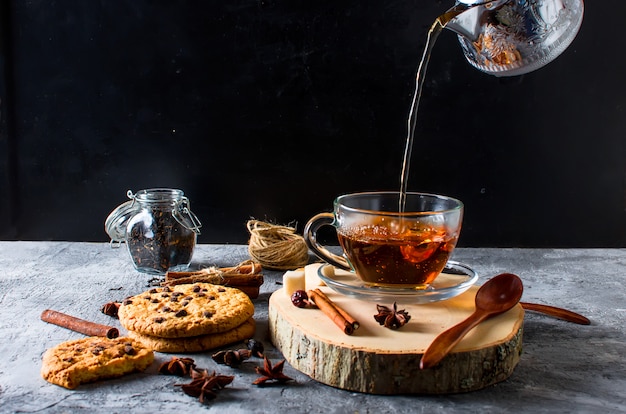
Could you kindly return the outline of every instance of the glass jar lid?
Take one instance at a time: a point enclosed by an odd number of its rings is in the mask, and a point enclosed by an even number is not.
[[[132,200],[128,200],[120,205],[111,212],[105,221],[105,230],[111,239],[111,243],[121,243],[125,241],[126,235],[126,229],[128,222],[139,210],[139,205]]]
[[[141,208],[140,203],[173,203],[172,216],[182,225],[199,235],[201,224],[198,218],[189,208],[189,201],[181,190],[164,188],[155,188],[151,189],[141,190],[134,194],[131,190],[127,190],[127,195],[130,199],[113,210],[109,215],[105,221],[105,230],[111,239],[112,244],[118,244],[123,243],[126,239],[127,226],[129,221]]]

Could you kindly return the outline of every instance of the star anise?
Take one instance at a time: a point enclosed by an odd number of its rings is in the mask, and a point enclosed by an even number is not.
[[[392,309],[386,306],[376,304],[377,308],[378,314],[373,316],[379,324],[391,329],[397,329],[408,323],[411,317],[404,309],[400,310],[397,310],[397,304],[395,301]]]
[[[205,369],[199,370],[192,368],[191,373],[192,381],[187,384],[175,384],[178,386],[188,395],[199,398],[200,403],[206,403],[209,399],[214,399],[217,395],[216,391],[223,389],[223,388],[234,380],[234,376],[218,375],[216,372],[210,373]]]
[[[195,363],[193,359],[189,358],[182,358],[172,357],[171,360],[160,365],[159,370],[160,374],[170,375],[185,376],[189,375],[190,371],[195,367]]]
[[[272,366],[272,364],[268,358],[264,356],[264,367],[255,367],[256,371],[261,377],[255,380],[252,384],[255,385],[263,385],[269,381],[273,381],[281,383],[288,381],[293,380],[293,379],[283,374],[282,371],[284,366],[285,360],[280,361],[276,365]]]

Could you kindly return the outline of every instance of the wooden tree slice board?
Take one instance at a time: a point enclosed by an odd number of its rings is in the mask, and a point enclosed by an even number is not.
[[[271,340],[293,367],[320,382],[340,389],[375,394],[437,394],[466,392],[480,389],[506,379],[511,375],[521,356],[524,311],[520,305],[503,314],[485,321],[471,331],[438,366],[420,371],[419,364],[422,355],[437,335],[470,315],[474,309],[474,298],[478,288],[474,287],[454,298],[436,303],[413,305],[401,305],[398,309],[406,309],[411,316],[410,322],[398,330],[392,330],[379,325],[373,317],[376,312],[376,304],[338,294],[323,286],[323,291],[335,302],[360,322],[360,328],[351,335],[346,335],[317,308],[296,308],[282,288],[274,292],[269,301],[269,327]],[[379,303],[389,307],[393,303]]]

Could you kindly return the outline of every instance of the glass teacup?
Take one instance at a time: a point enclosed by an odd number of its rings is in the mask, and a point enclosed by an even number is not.
[[[461,201],[446,196],[422,193],[407,193],[404,208],[401,213],[400,192],[369,192],[343,195],[334,200],[334,213],[320,213],[309,220],[304,231],[304,237],[310,249],[319,257],[328,263],[344,270],[351,270],[367,285],[399,288],[426,289],[443,270],[457,243],[460,233],[464,207]],[[339,242],[343,250],[343,256],[336,255],[316,240],[319,228],[329,225],[335,227]]]

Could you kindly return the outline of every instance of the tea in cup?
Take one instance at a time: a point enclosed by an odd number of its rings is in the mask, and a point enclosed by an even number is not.
[[[309,220],[304,231],[304,237],[310,249],[319,257],[328,263],[342,269],[354,271],[357,277],[367,285],[383,287],[425,289],[432,283],[445,267],[457,243],[460,233],[464,207],[461,201],[445,196],[422,193],[407,193],[402,207],[399,192],[369,192],[343,195],[334,200],[334,213],[320,213]],[[317,240],[317,233],[320,228],[327,225],[335,227],[338,239],[343,251],[343,257],[331,252]]]

